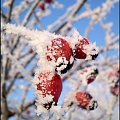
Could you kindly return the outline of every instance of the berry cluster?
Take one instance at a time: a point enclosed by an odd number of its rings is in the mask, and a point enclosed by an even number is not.
[[[76,92],[75,96],[76,102],[80,108],[88,110],[93,110],[97,108],[98,106],[98,104],[96,100],[94,100],[94,98],[87,92],[80,91]],[[98,69],[95,67],[90,67],[83,69],[80,73],[79,72],[80,76],[85,76],[85,82],[84,80],[86,86],[87,83],[87,85],[92,83],[96,78],[98,74]]]
[[[51,40],[51,45],[45,47],[47,47],[46,57],[47,61],[54,61],[55,63],[55,71],[54,75],[53,75],[51,80],[48,80],[48,79],[50,72],[46,72],[40,73],[38,77],[39,83],[38,85],[37,83],[37,90],[41,92],[43,97],[46,97],[46,95],[51,95],[53,96],[53,100],[54,101],[43,104],[43,105],[46,109],[50,109],[52,104],[57,105],[58,100],[62,90],[62,81],[60,76],[59,75],[59,74],[63,74],[65,73],[72,68],[75,59],[86,59],[87,55],[88,55],[86,50],[86,46],[89,46],[90,42],[85,38],[77,41],[79,42],[75,44],[74,49],[71,46],[70,48],[70,44],[63,38],[53,38],[55,39]],[[79,105],[80,107],[86,109],[84,108],[91,110],[97,107],[97,105],[96,101],[91,100],[92,98],[89,94],[80,92],[79,94],[79,91],[76,95],[76,98],[80,104]],[[87,83],[89,84],[94,81],[94,78],[95,80],[97,73],[98,75],[98,71],[99,70],[95,69],[85,78],[87,79]],[[96,58],[98,53],[97,54],[93,54],[92,52],[91,57],[94,60]],[[93,50],[91,49],[92,51],[96,51],[95,49]],[[86,103],[82,103],[85,101],[87,101]],[[85,73],[89,71],[84,71]],[[90,51],[89,52],[90,54]]]

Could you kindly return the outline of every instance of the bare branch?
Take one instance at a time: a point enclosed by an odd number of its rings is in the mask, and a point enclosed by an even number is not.
[[[59,33],[60,30],[68,23],[69,19],[67,18],[71,17],[75,17],[76,15],[83,6],[87,1],[88,0],[84,0],[81,2],[80,3],[75,9],[76,10],[72,10],[75,12],[73,12],[68,16],[67,17],[65,21],[63,21],[63,23],[54,30],[51,32]]]
[[[13,7],[14,1],[16,0],[11,0],[11,3],[9,7],[9,10],[7,18],[7,22],[11,22],[11,18]]]
[[[0,10],[0,16],[2,19],[3,17],[6,22],[7,18],[6,15],[1,11],[3,10]]]

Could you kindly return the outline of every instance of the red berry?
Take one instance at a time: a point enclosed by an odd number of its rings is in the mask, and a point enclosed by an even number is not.
[[[29,53],[33,53],[33,49],[31,48],[29,51]]]
[[[119,72],[117,71],[111,70],[113,71],[110,71],[108,75],[108,81],[109,79],[110,83],[115,84],[116,84],[116,83],[120,76],[119,77]]]
[[[55,38],[57,39],[53,39],[52,42],[52,46],[48,46],[50,47],[47,46],[47,51],[48,50],[46,54],[47,54],[47,58],[49,62],[50,61],[54,59],[56,63],[56,70],[59,71],[60,69],[60,71],[64,70],[67,66],[72,56],[72,50],[69,45],[67,41],[62,38]]]
[[[82,46],[90,44],[89,43],[89,41],[85,38],[81,39],[83,40],[79,40],[79,41],[75,46],[75,48],[74,57],[78,59],[85,59],[86,58],[86,54],[82,51],[84,51],[84,47]]]
[[[45,0],[45,2],[50,4],[51,2],[52,4],[53,0]]]
[[[83,38],[84,39],[80,40],[79,41],[75,46],[74,53],[74,57],[78,59],[85,59],[87,57],[87,53],[85,53],[85,49],[86,45],[88,45],[90,44],[88,40],[89,39]],[[92,60],[96,60],[95,59],[98,55],[98,53],[96,54],[91,54]],[[91,51],[92,52],[97,50],[93,48]],[[88,47],[90,46],[87,46]]]
[[[45,9],[45,3],[44,2],[40,2],[39,7],[43,12]]]
[[[120,88],[119,84],[119,80],[118,80],[115,85],[116,86],[112,86],[111,89],[111,93],[115,96],[119,96],[119,86]]]
[[[69,61],[72,54],[72,50],[66,40],[65,40],[61,38],[55,38],[57,39],[53,39],[52,42],[52,47],[48,47],[48,52],[51,52],[53,55],[55,59],[56,62],[58,58],[61,57],[65,57],[67,61]],[[47,56],[48,60],[52,60],[52,59],[49,55]]]
[[[91,69],[87,68],[89,69],[85,69],[80,72],[81,75],[86,75],[87,84],[89,84],[93,82],[96,78],[96,77],[98,74],[98,69],[94,68]]]
[[[66,27],[68,32],[69,31],[70,31],[72,27],[72,26],[69,22]]]
[[[108,79],[115,78],[119,78],[119,72],[118,71],[114,71],[114,70],[110,72],[108,76]]]
[[[117,86],[113,86],[115,87],[111,87],[111,92],[114,96],[118,96],[119,94],[119,87]]]
[[[76,93],[76,96],[75,96],[79,107],[83,109],[89,110],[93,110],[97,108],[98,104],[97,105],[97,101],[93,100],[93,98],[89,93],[85,92],[82,92],[80,91]]]
[[[87,80],[88,85],[89,84],[93,82],[98,74],[98,69],[93,70],[90,74],[89,76],[88,74]]]
[[[40,81],[40,82],[37,86],[37,90],[40,90],[42,93],[43,97],[47,96],[45,95],[52,95],[53,97],[53,103],[54,101],[56,105],[57,103],[59,98],[62,90],[62,84],[61,77],[57,74],[55,74],[52,78],[52,80],[48,80],[47,77],[48,77],[50,73],[41,73],[38,78]],[[50,108],[52,103],[49,103],[49,106],[48,105],[48,103],[44,104],[47,105],[49,110],[49,108]]]
[[[71,29],[71,27],[69,25],[67,28],[67,31],[70,31]]]

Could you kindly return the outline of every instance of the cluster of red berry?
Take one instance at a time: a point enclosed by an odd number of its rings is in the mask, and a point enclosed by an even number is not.
[[[94,100],[94,99],[91,94],[90,94],[87,92],[82,91],[78,91],[75,93],[75,97],[77,105],[81,108],[87,110],[93,110],[97,108],[98,106],[98,104],[96,100]],[[86,68],[82,70],[79,74],[83,76],[85,76],[86,81],[84,81],[88,84],[87,85],[92,83],[96,78],[96,77],[98,74],[98,69],[95,67],[91,68],[93,69]]]
[[[84,37],[81,41],[80,39],[77,44],[75,44],[74,50],[71,48],[69,44],[65,39],[61,38],[57,38],[50,41],[52,42],[51,46],[47,46],[47,50],[46,57],[48,61],[50,61],[54,60],[54,61],[56,64],[55,73],[50,81],[46,78],[49,76],[50,72],[44,73],[40,73],[38,77],[39,81],[39,84],[37,84],[37,90],[42,92],[43,97],[45,97],[47,95],[52,95],[53,97],[53,102],[47,103],[43,105],[46,109],[50,109],[52,104],[57,105],[58,100],[62,90],[62,82],[61,78],[58,74],[58,73],[62,73],[62,74],[67,72],[68,70],[72,68],[74,61],[76,58],[79,59],[85,59],[87,55],[86,54],[84,51],[84,46],[88,45],[90,44],[88,40],[85,38]],[[89,110],[92,110],[94,106],[98,106],[96,105],[96,101],[93,101],[89,94],[87,93],[78,92],[76,95],[76,98],[80,104],[79,104],[82,108],[86,108],[87,109],[89,102]],[[98,74],[98,71],[96,70],[86,79],[88,80],[88,84],[92,82],[95,78],[94,74]],[[96,55],[92,55],[92,59],[94,59],[98,56]],[[85,104],[83,103],[85,100]]]

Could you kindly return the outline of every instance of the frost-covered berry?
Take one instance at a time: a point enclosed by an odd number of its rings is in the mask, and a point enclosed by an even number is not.
[[[115,79],[118,79],[120,74],[119,73],[118,71],[113,70],[111,71],[110,72],[108,76],[108,79],[113,79],[111,78]]]
[[[70,31],[72,27],[72,26],[69,22],[66,27],[67,31]]]
[[[93,66],[94,67],[90,67],[83,69],[80,73],[80,75],[85,77],[86,83],[89,84],[93,82],[96,78],[98,74],[98,69],[97,68]]]
[[[97,108],[98,106],[98,104],[96,100],[93,100],[93,98],[89,93],[85,92],[84,92],[78,91],[80,92],[77,92],[75,97],[78,105],[80,108],[88,110],[93,110]]]
[[[79,40],[77,44],[75,45],[75,49],[73,50],[74,52],[73,53],[75,58],[80,59],[86,59],[87,56],[90,55],[92,60],[96,60],[95,59],[98,55],[98,53],[96,53],[96,49],[92,46],[90,46],[90,41],[89,43],[88,39],[84,38],[80,40]]]
[[[83,52],[84,48],[83,46],[86,45],[90,44],[89,43],[89,41],[85,38],[84,38],[78,42],[75,46],[74,55],[75,58],[80,59],[85,59],[86,58],[86,54]]]
[[[115,85],[110,88],[111,92],[114,96],[119,96],[119,86],[120,88],[119,84],[120,80],[118,80],[115,84]]]
[[[98,74],[98,69],[95,69],[92,71],[91,72],[87,77],[87,83],[89,84],[93,82]]]
[[[40,2],[39,7],[43,12],[45,9],[45,3],[44,2]]]
[[[52,40],[52,44],[51,46],[47,46],[47,54],[46,52],[47,56],[47,60],[50,61],[54,60],[56,64],[56,71],[63,73],[67,72],[68,69],[71,68],[72,65],[74,61],[74,58],[72,56],[72,50],[69,45],[67,41],[62,38],[57,38]]]
[[[54,101],[55,105],[57,105],[58,100],[60,96],[62,89],[62,83],[61,78],[56,72],[55,74],[52,78],[51,80],[48,80],[47,76],[48,77],[50,73],[42,73],[38,76],[39,82],[39,84],[37,84],[37,90],[38,90],[42,92],[42,96],[45,97],[47,96],[45,95],[52,95],[53,97],[53,101],[49,103],[45,103],[43,106],[48,109],[50,109],[51,106]]]
[[[111,70],[108,74],[108,75],[107,79],[110,85],[110,86],[114,86],[118,80],[119,80],[120,76],[119,70]]]

